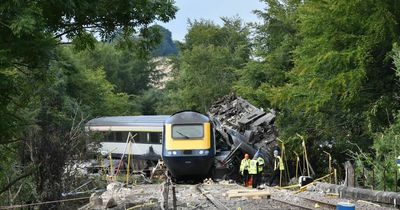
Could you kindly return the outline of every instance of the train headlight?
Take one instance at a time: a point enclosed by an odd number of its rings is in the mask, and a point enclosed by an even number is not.
[[[199,150],[198,154],[201,155],[208,155],[209,154],[209,150]]]
[[[167,155],[177,155],[177,151],[167,151]]]

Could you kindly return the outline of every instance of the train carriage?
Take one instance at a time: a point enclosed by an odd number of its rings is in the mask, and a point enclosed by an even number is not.
[[[129,133],[134,136],[131,150],[132,154],[135,159],[156,160],[161,159],[162,147],[162,133],[164,121],[170,116],[164,115],[150,115],[146,116],[125,116],[103,117],[92,119],[86,123],[86,131],[95,132],[103,134],[100,141],[101,147],[100,149],[102,154],[111,154],[113,158],[120,158],[125,151],[126,154],[127,138]]]

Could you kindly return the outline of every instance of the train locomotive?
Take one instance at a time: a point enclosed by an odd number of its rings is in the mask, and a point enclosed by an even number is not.
[[[185,179],[189,178],[193,179],[198,178],[204,178],[208,176],[212,176],[214,169],[214,161],[216,152],[215,135],[213,125],[209,118],[206,116],[197,112],[191,111],[182,111],[173,114],[165,121],[163,130],[162,157],[169,171],[174,178],[179,179]]]

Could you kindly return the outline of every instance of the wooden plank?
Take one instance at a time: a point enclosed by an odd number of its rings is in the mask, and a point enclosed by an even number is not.
[[[234,193],[241,193],[254,192],[258,192],[261,190],[253,189],[237,189],[233,190],[230,190],[226,192],[227,194]]]
[[[247,192],[233,193],[229,193],[227,194],[228,198],[243,197],[270,197],[270,193],[265,191],[255,191],[251,192]]]

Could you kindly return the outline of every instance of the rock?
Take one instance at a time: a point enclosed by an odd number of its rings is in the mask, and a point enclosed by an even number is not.
[[[103,205],[103,202],[99,195],[96,195],[96,193],[93,193],[90,198],[90,203],[95,206],[99,205],[99,206]]]
[[[113,182],[108,185],[107,186],[107,191],[114,191],[118,189],[123,187],[123,184],[119,182]]]
[[[106,208],[113,208],[117,206],[118,205],[114,198],[113,198],[109,199],[109,200],[106,205]]]

